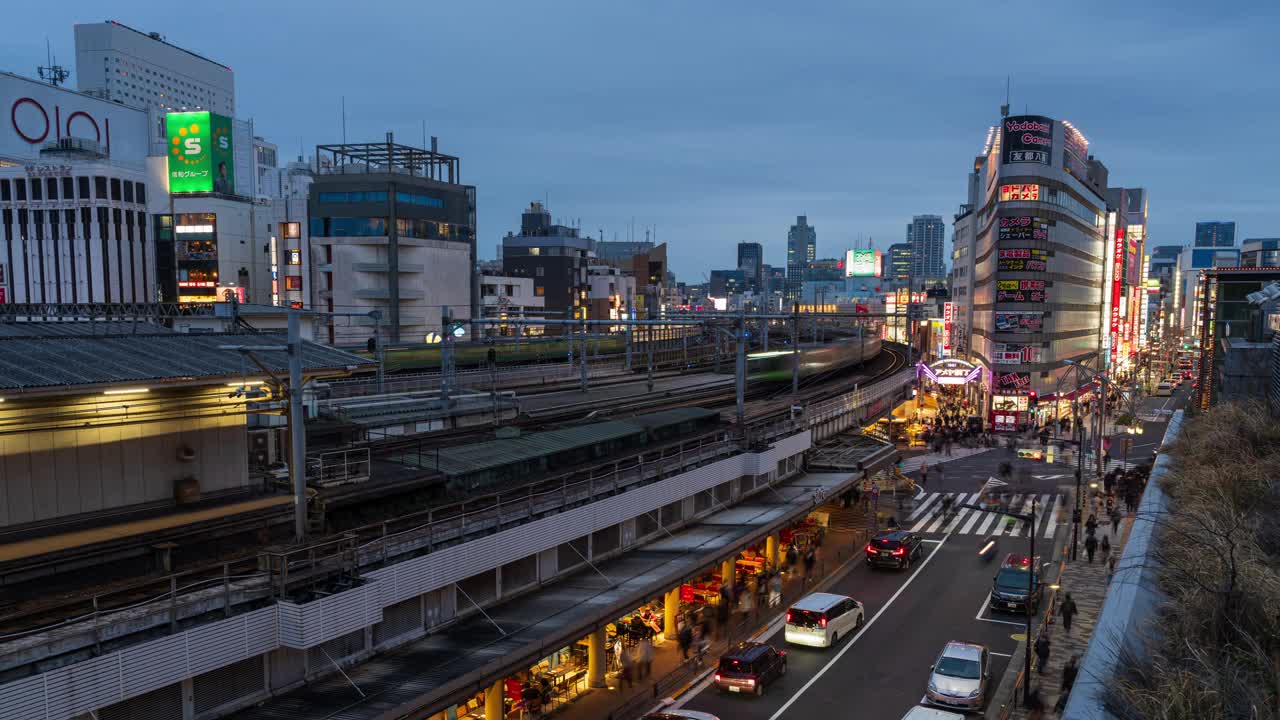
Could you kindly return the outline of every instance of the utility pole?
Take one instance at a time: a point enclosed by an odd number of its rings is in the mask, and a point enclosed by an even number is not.
[[[585,393],[588,391],[588,369],[587,346],[587,327],[584,315],[581,327],[580,366],[581,364],[581,391]]]
[[[646,331],[648,338],[646,345],[647,351],[647,388],[648,392],[652,393],[654,388],[654,342],[652,325]]]
[[[295,542],[301,543],[305,540],[307,527],[306,466],[306,445],[302,391],[302,343],[300,335],[300,320],[297,310],[290,310],[288,317],[287,335],[289,366],[289,422],[291,449],[289,468],[294,495]]]
[[[799,338],[799,303],[793,303],[793,313],[791,338],[792,350],[792,396],[793,404],[798,401],[799,369],[800,359],[798,342]]]
[[[369,316],[373,319],[374,325],[375,354],[377,362],[377,375],[378,393],[381,394],[385,393],[385,352],[381,335],[381,322],[382,314],[381,310],[374,310],[369,312]]]
[[[735,332],[736,346],[736,363],[735,374],[736,396],[736,412],[737,424],[740,431],[745,430],[745,395],[746,373],[746,322],[745,309],[741,309]]]
[[[442,409],[448,410],[450,403],[451,377],[453,341],[453,333],[451,312],[448,306],[443,306],[441,318],[442,339],[441,354],[441,376],[440,397]]]

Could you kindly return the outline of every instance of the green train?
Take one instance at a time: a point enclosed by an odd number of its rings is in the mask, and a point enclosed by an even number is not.
[[[881,350],[881,339],[877,337],[852,337],[816,346],[802,346],[797,354],[789,348],[749,354],[746,360],[749,380],[763,382],[791,382],[793,369],[798,357],[801,380],[840,367],[860,365],[876,357]]]

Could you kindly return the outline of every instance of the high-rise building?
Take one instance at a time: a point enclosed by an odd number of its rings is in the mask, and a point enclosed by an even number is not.
[[[74,29],[76,52],[76,77],[79,90],[129,106],[166,112],[206,110],[231,117],[235,116],[234,74],[231,68],[166,42],[160,32],[144,33],[114,21],[77,25]]]
[[[1241,248],[1240,267],[1280,267],[1280,238],[1255,238],[1243,240]]]
[[[1031,392],[1038,394],[1042,408],[1060,392],[1074,396],[1077,388],[1065,360],[1097,362],[1104,332],[1121,318],[1108,312],[1099,279],[1104,277],[1116,246],[1106,241],[1114,236],[1115,214],[1110,211],[1105,196],[1107,169],[1089,154],[1087,139],[1068,122],[1039,116],[1002,117],[999,127],[988,132],[985,146],[967,180],[966,205],[975,207],[971,247],[974,259],[991,258],[974,263],[969,289],[972,308],[968,358],[991,371],[991,394],[984,397],[993,429],[1006,432],[1032,422]],[[974,396],[985,395],[985,385],[973,388]]]
[[[787,287],[786,298],[788,302],[797,301],[806,269],[811,262],[816,259],[816,228],[808,224],[806,215],[797,216],[797,222],[788,231],[787,254]]]
[[[911,245],[907,243],[897,243],[889,246],[888,251],[888,268],[884,275],[889,279],[889,284],[905,288],[911,275],[912,251]]]
[[[577,228],[553,223],[550,211],[541,202],[533,202],[522,214],[520,234],[508,233],[503,239],[502,259],[504,275],[533,277],[535,296],[544,297],[545,308],[549,316],[564,319],[585,318],[589,290],[589,269],[595,257],[595,240],[581,237]],[[553,334],[560,332],[557,328],[547,330]]]
[[[1235,247],[1235,235],[1236,225],[1234,221],[1203,221],[1196,223],[1194,247],[1199,248],[1210,248]]]
[[[755,291],[762,291],[765,286],[765,279],[763,273],[763,249],[761,243],[742,242],[737,245],[737,267],[745,272],[747,278],[746,282],[748,289]]]
[[[906,243],[911,249],[911,273],[914,283],[922,285],[928,282],[945,279],[946,275],[944,254],[945,224],[939,215],[916,215],[906,227]]]

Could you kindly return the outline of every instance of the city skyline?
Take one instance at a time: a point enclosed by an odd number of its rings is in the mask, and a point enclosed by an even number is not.
[[[282,158],[313,154],[316,144],[340,141],[345,96],[347,137],[352,142],[377,141],[388,131],[414,145],[426,134],[440,137],[441,150],[466,158],[466,181],[479,187],[479,250],[485,258],[529,200],[544,199],[581,224],[583,233],[627,240],[630,223],[670,245],[673,270],[684,279],[723,265],[739,241],[762,242],[768,264],[785,264],[784,228],[801,212],[823,227],[824,256],[871,236],[883,251],[914,213],[935,211],[948,220],[958,204],[956,168],[970,165],[1004,98],[1007,63],[969,71],[945,64],[942,43],[912,43],[927,50],[881,73],[877,59],[897,26],[928,38],[981,31],[986,19],[937,5],[935,12],[836,10],[789,18],[812,36],[803,52],[766,31],[783,16],[761,7],[726,16],[708,9],[682,8],[681,29],[650,27],[663,14],[622,8],[602,20],[586,4],[556,4],[531,17],[463,7],[432,10],[431,23],[449,29],[424,46],[413,42],[414,14],[374,8],[331,28],[324,12],[302,15],[283,9],[229,2],[217,20],[191,25],[185,9],[121,1],[110,12],[115,19],[231,66],[237,74],[237,113],[254,119],[259,133],[280,145]],[[1115,182],[1148,186],[1157,201],[1150,234],[1156,243],[1190,243],[1195,221],[1217,217],[1235,219],[1243,236],[1270,236],[1279,222],[1251,161],[1280,149],[1263,124],[1275,108],[1260,70],[1276,52],[1258,40],[1275,8],[1213,9],[1191,6],[1154,16],[1140,8],[1107,7],[1105,16],[1118,27],[1140,21],[1144,38],[1079,53],[1074,38],[1086,37],[1097,16],[1080,8],[1051,10],[1048,20],[1064,30],[1038,43],[1037,52],[1072,57],[1070,63],[1031,64],[1012,73],[1012,107],[1071,119],[1120,173]],[[10,9],[11,39],[0,52],[0,69],[28,76],[44,61],[46,36],[62,65],[73,65],[72,25],[103,19],[97,5],[72,3],[48,8]],[[422,65],[470,54],[466,73],[426,73],[421,99],[399,91]],[[498,36],[573,39],[571,52],[546,42],[533,57]],[[367,52],[324,53],[323,47],[356,47],[360,32],[375,30],[381,40]],[[744,35],[762,38],[767,52],[744,53],[718,39]],[[1134,105],[1158,110],[1177,105],[1156,124],[1132,121]],[[1238,132],[1220,133],[1214,107],[1234,107]],[[902,101],[926,86],[942,114]],[[311,42],[287,47],[277,41],[286,26]],[[1194,178],[1196,167],[1233,181],[1206,185]],[[1213,57],[1193,60],[1187,48],[1216,47]],[[647,52],[655,33],[665,38],[662,56]],[[846,96],[880,111],[853,113]],[[1114,67],[1123,61],[1129,82],[1114,83]],[[724,32],[704,32],[714,22]],[[1250,22],[1232,22],[1247,11]]]

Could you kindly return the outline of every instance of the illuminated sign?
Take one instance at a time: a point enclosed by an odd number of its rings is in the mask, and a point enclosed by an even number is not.
[[[1109,333],[1110,339],[1110,357],[1113,362],[1116,358],[1119,350],[1118,346],[1121,318],[1122,270],[1126,249],[1125,229],[1121,227],[1116,227],[1114,233],[1112,257],[1108,267],[1111,280]]]
[[[1047,222],[1032,216],[999,217],[999,229],[998,240],[1010,240],[1019,241],[1036,240],[1048,240],[1048,226]]]
[[[1014,412],[1026,412],[1029,408],[1029,399],[1027,395],[992,395],[992,410],[1005,413]]]
[[[169,192],[176,193],[215,192],[234,195],[234,164],[232,148],[231,120],[224,116],[202,111],[170,113],[165,118],[167,135]]]
[[[1010,184],[1000,186],[999,195],[999,200],[1003,202],[1012,201],[1040,201],[1040,185],[1036,184]]]
[[[999,332],[1020,333],[1038,333],[1043,331],[1043,313],[1036,311],[1026,312],[994,312],[995,331]]]
[[[996,343],[993,347],[993,351],[991,359],[992,364],[1020,364],[1036,362],[1040,360],[1040,347],[1033,345],[1024,345],[1001,343]]]
[[[875,249],[846,250],[844,267],[846,277],[879,277],[881,273],[881,253]]]
[[[963,360],[955,359],[944,359],[929,365],[921,363],[917,365],[917,373],[940,385],[962,385],[972,381],[978,379],[981,373],[981,368]]]
[[[1046,302],[1045,281],[1037,280],[997,280],[996,302],[1026,302],[1041,303]]]
[[[998,250],[998,264],[997,269],[1003,271],[1029,271],[1042,272],[1047,269],[1047,251],[1034,248],[1003,248]]]
[[[177,285],[180,288],[216,288],[216,283],[212,281],[178,281]]]
[[[1003,163],[1029,162],[1049,165],[1053,143],[1052,138],[1053,120],[1042,116],[1011,116],[1005,118],[1002,125],[1002,151]]]
[[[1019,372],[1000,372],[993,375],[995,388],[998,390],[1011,391],[1009,390],[1020,391],[1029,390],[1031,382],[1030,374]]]
[[[1064,121],[1064,141],[1063,168],[1069,173],[1081,181],[1086,181],[1088,174],[1088,142],[1081,132],[1072,126],[1070,122]]]
[[[1145,347],[1147,342],[1149,315],[1149,303],[1146,298],[1140,293],[1135,293],[1140,300],[1140,320],[1138,334],[1138,343],[1139,347]],[[1147,286],[1149,282],[1150,256],[1144,254],[1142,263],[1141,286]]]
[[[954,306],[952,302],[945,302],[943,316],[943,348],[946,352],[951,350],[951,341],[952,325],[954,318]]]

